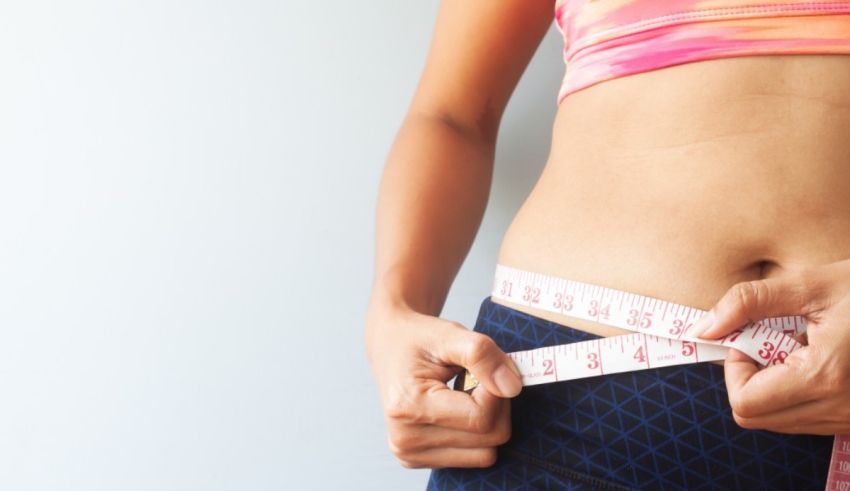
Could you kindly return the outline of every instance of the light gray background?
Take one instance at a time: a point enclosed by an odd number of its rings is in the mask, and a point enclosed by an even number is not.
[[[0,490],[178,490],[423,489],[428,472],[402,469],[388,450],[381,407],[364,354],[362,333],[372,272],[374,216],[378,180],[390,145],[412,95],[427,52],[438,2],[384,0],[354,3],[337,1],[0,1]],[[505,113],[498,146],[497,169],[487,217],[441,315],[471,325],[489,288],[501,236],[539,174],[548,153],[557,89],[563,70],[560,38],[553,26]]]

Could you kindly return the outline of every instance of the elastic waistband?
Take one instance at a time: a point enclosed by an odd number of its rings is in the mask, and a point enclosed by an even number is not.
[[[596,339],[602,337],[597,335],[576,329],[570,326],[550,321],[492,301],[492,296],[487,296],[481,303],[476,323],[475,330],[488,335],[505,351],[518,351]]]

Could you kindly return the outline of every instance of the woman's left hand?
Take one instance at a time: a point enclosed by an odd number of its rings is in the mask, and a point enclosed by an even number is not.
[[[693,329],[704,339],[719,338],[749,323],[771,317],[802,315],[806,321],[807,345],[792,352],[783,363],[763,368],[749,357],[738,350],[731,349],[725,362],[725,376],[729,399],[735,421],[743,428],[768,430],[782,433],[829,434],[850,434],[850,259],[833,263],[803,268],[783,276],[740,283],[733,286]]]

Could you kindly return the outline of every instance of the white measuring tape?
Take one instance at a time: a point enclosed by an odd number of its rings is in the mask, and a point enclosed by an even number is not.
[[[609,288],[526,271],[498,264],[492,290],[492,297],[539,309],[629,330],[635,333],[535,349],[508,353],[522,375],[523,385],[527,386],[637,370],[725,359],[729,348],[736,348],[766,366],[782,363],[789,354],[803,346],[792,337],[805,331],[805,319],[799,316],[770,318],[749,325],[717,340],[705,340],[688,334],[695,322],[707,312],[699,309]],[[850,491],[850,435],[836,435],[827,480],[827,491]],[[464,391],[473,389],[479,383],[467,372],[458,379]]]

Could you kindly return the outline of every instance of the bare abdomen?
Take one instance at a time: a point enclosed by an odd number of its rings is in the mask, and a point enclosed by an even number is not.
[[[555,121],[552,151],[541,177],[504,236],[498,263],[634,292],[707,309],[735,282],[777,275],[789,269],[850,258],[850,56],[810,55],[744,57],[692,63],[609,81],[572,94],[562,103]],[[605,336],[616,333],[613,329],[549,315],[545,317]],[[527,307],[513,306],[540,315]]]

